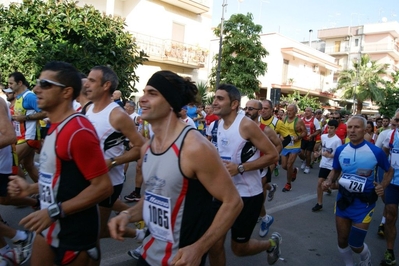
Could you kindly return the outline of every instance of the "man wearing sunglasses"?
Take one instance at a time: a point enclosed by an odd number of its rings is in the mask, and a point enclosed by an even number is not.
[[[14,113],[12,117],[14,123],[17,139],[16,151],[18,156],[19,161],[27,172],[28,172],[31,179],[36,183],[38,179],[38,172],[34,164],[34,160],[35,150],[39,150],[41,145],[40,138],[40,128],[39,121],[47,116],[45,113],[41,112],[37,105],[37,98],[35,94],[28,89],[26,79],[22,73],[18,72],[14,72],[9,75],[8,80],[8,86],[14,91],[16,99],[14,107]]]
[[[144,142],[144,138],[138,133],[135,123],[122,107],[113,101],[112,96],[118,85],[119,81],[115,72],[107,66],[97,66],[92,68],[84,85],[87,94],[87,98],[94,103],[88,109],[86,115],[93,124],[100,139],[100,143],[104,154],[104,158],[109,170],[109,174],[113,186],[114,192],[111,196],[100,203],[101,231],[101,238],[109,237],[109,233],[107,223],[112,210],[120,212],[129,208],[129,206],[118,199],[123,187],[124,179],[124,164],[129,162],[136,161],[140,158],[140,149]],[[139,236],[144,238],[144,232],[135,230],[131,228],[127,228],[124,236],[133,238],[137,237],[137,231],[143,234]],[[131,142],[132,148],[126,152],[123,144],[126,138]]]
[[[39,193],[41,210],[31,213],[20,221],[21,225],[31,231],[36,232],[32,252],[31,265],[65,265],[73,263],[75,265],[95,265],[100,263],[99,242],[99,217],[97,203],[112,194],[112,187],[108,174],[108,169],[104,161],[99,141],[94,128],[88,119],[84,116],[75,112],[72,102],[79,94],[81,87],[81,80],[77,70],[70,64],[63,62],[50,62],[44,66],[34,90],[37,95],[37,101],[38,107],[47,112],[51,124],[40,155],[40,174],[38,183],[30,184],[25,180],[17,176],[11,176],[8,188],[10,195],[19,197]]]
[[[245,111],[245,115],[257,124],[270,140],[276,148],[279,154],[284,146],[275,131],[270,127],[260,123],[260,114],[262,110],[262,103],[257,100],[251,100],[246,103]],[[271,182],[272,171],[269,166],[273,166],[276,164],[272,164],[265,168],[260,170],[262,181],[264,200],[266,200],[266,194],[268,197],[268,201],[272,200],[277,189],[277,183],[270,184]],[[259,233],[260,237],[265,237],[268,233],[270,227],[274,220],[272,216],[266,214],[266,210],[264,204],[263,204],[261,208],[260,217],[261,221]]]

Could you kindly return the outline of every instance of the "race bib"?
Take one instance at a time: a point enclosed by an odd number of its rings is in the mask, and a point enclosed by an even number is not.
[[[16,121],[13,121],[14,126],[16,134],[17,137],[21,137],[22,136],[20,128],[20,123]]]
[[[366,184],[367,178],[368,177],[365,177],[353,174],[343,174],[339,180],[339,184],[344,187],[344,188],[350,192],[361,193],[363,192]]]
[[[391,164],[392,168],[397,169],[399,169],[399,149],[397,149],[393,148],[391,151],[390,157],[391,159]]]
[[[311,127],[309,125],[305,125],[307,131],[307,135],[310,135],[311,131]]]
[[[55,203],[54,196],[51,183],[52,181],[52,175],[47,173],[40,172],[39,175],[39,179],[38,186],[39,184],[40,201],[40,205],[41,209],[47,209],[49,205]]]
[[[169,197],[159,195],[146,191],[145,196],[143,211],[143,216],[144,220],[148,227],[153,237],[159,240],[174,243],[172,227],[171,222],[171,201]]]

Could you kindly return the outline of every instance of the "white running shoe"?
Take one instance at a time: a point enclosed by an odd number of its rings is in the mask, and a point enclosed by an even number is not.
[[[274,220],[274,218],[272,216],[268,215],[266,215],[266,222],[263,218],[260,225],[259,235],[260,237],[264,237],[268,234],[270,226],[273,224]]]
[[[130,250],[126,253],[128,253],[128,255],[137,260],[138,260],[141,255],[141,251],[143,247],[143,245],[140,245],[140,246],[133,250]]]
[[[282,242],[282,238],[280,234],[278,232],[274,232],[271,237],[271,241],[272,239],[275,243],[275,245],[271,251],[267,251],[267,260],[269,265],[272,265],[276,263],[279,258],[281,253],[280,246]]]
[[[303,170],[304,168],[305,170],[306,164],[305,160],[304,162],[303,160],[300,168]]]
[[[310,173],[310,168],[309,167],[305,167],[304,172],[306,174]]]

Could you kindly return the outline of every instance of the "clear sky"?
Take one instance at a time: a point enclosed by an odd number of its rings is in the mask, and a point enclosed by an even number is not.
[[[383,20],[390,21],[399,21],[399,0],[313,0],[226,0],[227,4],[224,16],[227,20],[232,14],[241,13],[252,13],[254,18],[254,22],[263,26],[263,33],[278,32],[283,35],[298,41],[309,41],[309,30],[313,29],[312,40],[317,39],[317,31],[321,29],[348,26],[353,26],[374,23],[382,23]],[[212,26],[215,27],[220,23],[222,15],[222,6],[223,0],[213,0],[213,11]]]

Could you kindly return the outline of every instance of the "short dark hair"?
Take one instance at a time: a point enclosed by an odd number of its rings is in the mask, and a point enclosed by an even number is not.
[[[8,76],[9,78],[13,77],[15,82],[21,82],[26,86],[28,87],[29,85],[24,75],[20,72],[14,72],[12,73]]]
[[[338,121],[333,119],[332,119],[328,121],[328,126],[334,126],[336,129],[338,126]]]
[[[42,72],[45,71],[51,71],[56,72],[56,76],[57,82],[63,84],[67,87],[72,87],[73,89],[73,99],[76,99],[79,95],[81,90],[82,84],[82,83],[79,72],[78,71],[73,65],[62,61],[52,61],[50,62],[49,62],[43,67]]]
[[[229,97],[230,101],[231,102],[235,100],[237,100],[239,104],[237,105],[240,106],[241,96],[240,92],[239,92],[238,88],[231,84],[220,84],[217,90],[223,90],[227,92]]]
[[[272,109],[274,108],[273,102],[271,100],[265,99],[261,101],[263,102],[267,102],[269,105],[271,110]]]
[[[376,117],[376,122],[379,121],[381,121],[382,123],[383,118],[379,117],[377,119]]]
[[[102,76],[101,85],[103,85],[108,81],[111,83],[110,90],[109,89],[110,93],[111,96],[118,86],[119,82],[119,80],[117,75],[110,67],[106,66],[96,66],[91,69],[92,70],[99,70],[101,71],[103,75]]]

